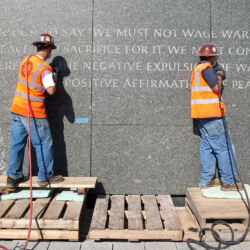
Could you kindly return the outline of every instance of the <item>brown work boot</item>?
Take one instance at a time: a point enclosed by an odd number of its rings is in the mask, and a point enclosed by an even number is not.
[[[59,175],[58,176],[54,176],[48,179],[49,180],[41,181],[37,181],[38,185],[41,187],[45,187],[50,184],[54,184],[58,183],[63,182],[64,179],[63,176]]]
[[[221,183],[221,190],[224,191],[238,191],[243,190],[243,187],[241,183],[237,182],[237,183],[232,184],[234,185],[228,185],[224,183]]]
[[[201,189],[206,189],[212,187],[221,185],[220,184],[220,180],[218,179],[212,179],[207,185],[203,186],[201,186]]]
[[[7,179],[7,186],[8,190],[14,191],[14,190],[18,187],[19,183],[25,182],[25,181],[29,180],[29,176],[23,176],[17,179],[11,178],[13,177],[8,176]]]

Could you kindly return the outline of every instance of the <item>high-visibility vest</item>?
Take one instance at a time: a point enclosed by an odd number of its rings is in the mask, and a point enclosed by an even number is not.
[[[44,60],[34,55],[29,58],[27,69],[28,67],[28,85],[30,105],[30,117],[39,118],[46,118],[47,116],[44,103],[45,97],[45,89],[43,85],[41,80],[41,76],[42,72],[46,69],[52,71],[51,66]],[[19,72],[16,91],[15,92],[15,96],[12,104],[11,111],[13,113],[18,114],[22,116],[28,117],[27,101],[26,78],[26,63],[28,56],[22,62],[20,67]]]
[[[214,92],[212,89],[205,80],[202,75],[202,72],[209,67],[212,68],[212,65],[208,62],[204,63],[202,63],[197,65],[195,69],[193,70],[191,78],[191,118],[197,119],[204,118],[210,118],[223,117],[223,113],[222,112],[218,93]],[[224,103],[222,103],[224,110],[226,116],[226,109]]]

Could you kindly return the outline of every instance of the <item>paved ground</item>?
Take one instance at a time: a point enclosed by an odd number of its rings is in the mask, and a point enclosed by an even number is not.
[[[188,250],[186,243],[180,242],[141,242],[137,243],[123,242],[94,242],[90,241],[78,242],[56,241],[47,242],[30,242],[27,249],[32,250]],[[25,242],[23,241],[18,241],[0,241],[0,245],[2,245],[9,249],[14,250],[21,250]],[[244,242],[238,245],[226,249],[237,250],[250,250],[250,242]],[[205,249],[198,246],[196,249]]]

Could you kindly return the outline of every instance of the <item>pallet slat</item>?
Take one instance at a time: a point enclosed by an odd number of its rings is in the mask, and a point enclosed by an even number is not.
[[[55,183],[51,184],[43,188],[75,188],[79,189],[84,188],[95,188],[97,180],[97,178],[95,177],[64,177],[64,181],[59,183]],[[7,184],[7,176],[0,176],[0,187],[5,188]],[[33,176],[35,177],[32,177],[32,184],[33,188],[40,188],[40,187],[37,182],[37,177]],[[25,188],[29,188],[30,185],[29,180],[25,182],[19,184],[19,187]]]
[[[163,230],[163,227],[159,211],[156,199],[157,198],[153,195],[145,195],[144,194],[143,199],[146,215],[146,228],[149,230]]]
[[[109,196],[107,195],[101,195],[97,196],[95,207],[92,218],[91,226],[90,228],[94,230],[104,230],[105,228],[107,217],[107,213],[109,201]]]
[[[119,230],[124,229],[124,211],[125,199],[124,195],[113,195],[111,198],[111,207],[109,220],[109,224],[108,228],[112,230]]]
[[[5,201],[0,201],[0,218],[5,215],[10,208],[14,203],[14,200],[3,200]]]
[[[57,220],[59,217],[65,205],[65,201],[59,201],[53,200],[50,204],[43,217],[43,220]]]
[[[141,230],[143,229],[143,225],[141,207],[141,200],[140,195],[128,195],[128,229],[131,230]]]
[[[22,199],[24,200],[19,200],[15,201],[15,204],[13,206],[5,216],[5,218],[10,219],[18,219],[22,217],[29,207],[30,206],[29,199]]]
[[[32,219],[34,219],[38,217],[45,209],[49,203],[50,199],[51,198],[46,198],[44,199],[38,199],[33,202],[32,217]],[[30,213],[30,208],[29,211],[25,214],[24,219],[29,219]]]
[[[174,206],[172,199],[170,195],[159,195],[157,198],[160,204],[161,208],[161,210],[164,220],[165,229],[170,230],[179,230],[181,229],[181,225]]]
[[[64,220],[79,220],[80,215],[83,204],[83,202],[68,202],[67,207],[67,208],[63,217]]]

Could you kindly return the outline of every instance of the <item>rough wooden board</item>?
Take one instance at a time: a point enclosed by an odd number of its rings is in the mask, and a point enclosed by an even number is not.
[[[30,236],[30,240],[64,240],[77,241],[79,238],[79,232],[77,231],[57,230],[32,230]],[[27,237],[28,230],[24,230],[12,229],[14,230],[8,229],[1,229],[0,232],[0,238],[3,239],[26,239]]]
[[[125,199],[124,195],[113,195],[111,198],[111,207],[110,212],[109,223],[108,228],[112,230],[120,230],[124,229],[124,211]]]
[[[184,207],[180,207],[182,208],[176,208],[176,212],[180,222],[183,232],[183,241],[188,241],[186,240],[190,238],[192,239],[199,240],[199,228],[198,228],[190,215]],[[189,230],[189,228],[193,228],[197,230],[197,232],[192,232],[194,231]]]
[[[98,196],[97,197],[96,202],[92,218],[92,220],[90,228],[94,230],[104,230],[106,225],[107,217],[108,212],[106,211],[108,210],[109,196],[107,195],[100,195]]]
[[[6,200],[4,201],[0,201],[0,218],[5,215],[5,214],[10,208],[14,203],[14,201],[12,200]]]
[[[32,219],[32,229],[49,229],[68,230],[79,230],[79,220],[66,220],[60,219],[55,222],[55,220]],[[28,229],[29,225],[29,219],[22,219],[24,218],[18,219],[6,219],[2,218],[4,219],[0,219],[0,230],[1,232],[2,228],[9,229]]]
[[[141,230],[143,229],[143,225],[141,207],[141,200],[140,195],[128,195],[128,200],[127,198],[128,206],[128,214],[127,212],[128,220],[128,229],[131,230]]]
[[[88,234],[88,238],[93,240],[108,239],[127,240],[131,241],[146,240],[167,240],[178,241],[182,241],[182,231],[173,231],[161,230],[163,231],[155,230],[105,230],[90,230]]]
[[[144,195],[143,197],[144,207],[146,215],[146,229],[151,230],[163,230],[163,227],[159,211],[158,206],[156,201],[156,197],[153,195]]]
[[[223,199],[209,198],[203,197],[201,193],[200,188],[187,188],[187,191],[186,196],[188,200],[190,205],[196,216],[197,216],[197,214],[195,210],[197,210],[200,215],[200,218],[211,219],[248,219],[248,215],[247,210],[242,200],[240,199]]]
[[[6,219],[18,219],[22,217],[29,207],[30,205],[30,200],[28,199],[22,199],[24,200],[19,200],[15,201],[15,204],[13,206],[5,216]]]
[[[44,199],[38,199],[33,202],[32,217],[33,219],[36,218],[41,215],[42,212],[44,211],[48,204],[51,198],[46,198]],[[29,219],[30,213],[30,208],[29,211],[25,214],[24,219]]]
[[[44,215],[42,219],[44,220],[48,219],[46,220],[57,220],[59,217],[65,204],[65,201],[57,201],[54,199],[49,205],[49,206]]]
[[[181,227],[178,216],[177,216],[174,205],[172,199],[170,195],[160,195],[157,197],[159,204],[160,202],[160,207],[164,220],[165,229],[168,230],[181,230]]]
[[[97,178],[95,177],[64,177],[64,181],[62,182],[49,185],[46,187],[44,188],[95,188],[96,186]],[[6,187],[7,183],[7,176],[0,176],[0,187]],[[32,178],[32,184],[33,188],[41,188],[37,183],[37,177],[35,176],[33,177]],[[19,184],[19,187],[30,187],[29,180],[25,182]]]
[[[80,202],[70,201],[72,202],[68,202],[67,207],[65,213],[63,217],[64,220],[79,220],[80,214],[82,209],[83,203],[84,202]]]

